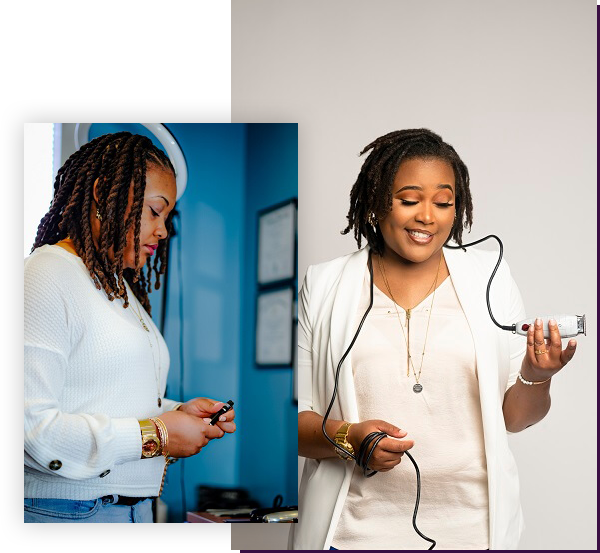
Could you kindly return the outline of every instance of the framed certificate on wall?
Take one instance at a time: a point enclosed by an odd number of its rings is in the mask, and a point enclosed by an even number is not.
[[[295,278],[296,274],[296,247],[297,225],[297,200],[293,199],[269,208],[260,212],[258,219],[258,282],[259,286],[271,285]]]
[[[256,346],[256,364],[260,366],[291,366],[293,359],[294,288],[290,286],[284,288],[269,290],[258,294],[257,301]]]

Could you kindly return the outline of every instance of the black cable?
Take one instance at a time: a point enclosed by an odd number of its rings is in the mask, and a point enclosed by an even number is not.
[[[458,246],[454,246],[446,245],[445,247],[452,249],[462,249],[466,252],[466,248],[482,242],[490,238],[493,238],[498,241],[500,249],[497,263],[488,282],[486,293],[486,300],[489,314],[494,324],[503,330],[516,332],[516,324],[508,326],[502,325],[497,322],[492,313],[490,302],[490,289],[492,281],[500,265],[503,254],[503,244],[497,235],[489,235],[476,241]]]
[[[420,478],[420,472],[417,463],[409,452],[405,450],[404,454],[405,453],[411,461],[415,468],[417,480],[417,494],[413,516],[412,523],[413,521],[413,527],[415,530],[423,539],[432,543],[431,547],[427,548],[430,550],[434,549],[436,542],[435,540],[429,538],[420,532],[416,525],[416,519],[418,508],[420,501],[420,491],[421,487]]]
[[[354,337],[337,366],[332,397],[323,419],[322,431],[326,439],[345,456],[352,458],[363,471],[364,477],[373,477],[378,471],[369,472],[368,464],[375,449],[379,442],[388,435],[383,432],[373,432],[364,438],[356,455],[351,454],[329,437],[326,431],[326,423],[336,398],[340,372],[342,364],[350,352],[356,341],[368,314],[373,307],[373,276],[372,253],[370,250],[368,264],[371,282],[370,291],[370,303],[362,318]],[[503,244],[497,235],[489,235],[476,241],[458,246],[444,246],[450,249],[462,249],[466,252],[466,248],[480,243],[491,238],[496,239],[500,247],[498,260],[488,282],[486,293],[486,299],[489,315],[495,325],[503,330],[516,332],[516,324],[508,326],[498,323],[492,313],[490,301],[490,290],[492,281],[500,265],[503,254]],[[420,473],[417,463],[409,452],[405,451],[415,468],[417,480],[417,495],[412,519],[413,527],[419,536],[433,544],[428,549],[433,549],[436,544],[435,540],[429,538],[420,532],[416,525],[416,520],[420,498],[421,483],[420,478]]]
[[[378,472],[376,471],[372,471],[371,473],[367,474],[369,462],[374,451],[379,442],[388,435],[383,432],[372,432],[364,438],[360,446],[356,462],[363,470],[363,475],[366,477],[371,477]]]
[[[368,435],[362,442],[357,455],[351,454],[332,440],[328,435],[326,431],[326,423],[330,413],[336,397],[341,367],[344,361],[350,352],[356,341],[368,314],[372,308],[374,292],[372,254],[369,250],[368,266],[371,280],[370,293],[370,303],[362,318],[354,337],[337,366],[333,392],[331,400],[323,419],[322,427],[322,431],[326,439],[337,449],[354,460],[363,470],[363,474],[367,477],[371,477],[377,473],[377,471],[373,471],[367,475],[368,468],[368,464],[375,448],[381,440],[388,436],[383,432],[374,432]],[[416,525],[416,520],[420,498],[420,491],[421,485],[420,476],[420,472],[414,459],[406,450],[406,454],[413,464],[416,470],[417,482],[417,494],[412,521],[413,527],[419,536],[432,543],[430,550],[434,548],[436,544],[435,540],[429,538],[420,532]]]

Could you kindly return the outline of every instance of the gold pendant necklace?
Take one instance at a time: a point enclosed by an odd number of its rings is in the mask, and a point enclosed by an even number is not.
[[[416,382],[413,386],[413,391],[418,394],[423,390],[423,386],[419,382],[423,365],[426,345],[430,321],[434,302],[437,283],[441,264],[442,254],[440,254],[436,276],[432,285],[427,292],[425,299],[433,287],[433,295],[427,325],[420,366],[418,374],[415,369],[410,352],[410,324],[411,312],[413,308],[424,300],[422,300],[411,308],[406,309],[406,323],[407,330],[405,334],[404,329],[398,310],[398,305],[393,295],[386,276],[385,267],[381,256],[377,256],[380,269],[385,285],[394,305],[407,348],[407,377],[410,377],[410,368],[412,367]]]
[[[152,331],[155,337],[158,351],[158,376],[157,373],[153,346],[149,336],[147,336],[150,347],[153,360],[153,364],[154,374],[157,386],[157,404],[159,408],[162,406],[162,401],[160,391],[160,378],[161,368],[160,347],[160,343],[153,327],[152,326]],[[141,304],[138,304],[137,313],[134,307],[134,303],[139,302],[129,287],[129,294],[133,296],[134,300],[130,302],[130,304],[132,311],[138,319],[141,325],[148,334],[150,330],[141,314]],[[67,237],[56,244],[62,247],[74,255],[78,255],[73,242],[69,237]]]
[[[146,332],[150,332],[149,328],[148,327],[142,317],[140,313],[133,310],[134,314],[138,317],[140,323]],[[133,305],[131,302],[130,304],[132,307],[133,309]]]
[[[151,326],[156,341],[158,352],[158,375],[156,368],[154,352],[154,348],[149,336],[146,334],[151,350],[155,380],[156,380],[157,390],[157,404],[159,408],[162,406],[162,402],[160,390],[160,377],[161,369],[160,344],[158,337],[152,325]],[[138,302],[138,301],[130,288],[130,293],[133,297],[133,301],[130,301],[130,306],[133,312],[139,320],[140,324],[148,334],[150,331],[141,314],[141,304],[137,306],[138,312],[133,308],[134,304]]]

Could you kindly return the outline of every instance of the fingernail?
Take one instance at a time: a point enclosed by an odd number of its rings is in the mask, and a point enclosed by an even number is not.
[[[220,415],[219,421],[222,422],[226,420],[226,416],[222,415],[221,417]]]
[[[556,321],[554,319],[550,319],[549,321],[549,325],[551,326],[555,326],[556,325]]]
[[[541,326],[542,322],[540,318],[536,318],[535,322],[536,326]]]
[[[207,423],[210,423],[211,419],[209,418],[204,418],[203,421]]]

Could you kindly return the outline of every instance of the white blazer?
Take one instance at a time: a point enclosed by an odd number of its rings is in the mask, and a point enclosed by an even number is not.
[[[497,260],[496,252],[477,250],[471,247],[465,251],[445,248],[444,253],[453,284],[471,330],[475,348],[488,475],[490,549],[517,549],[523,526],[517,467],[509,447],[502,408],[505,391],[515,382],[526,347],[526,337],[501,330],[494,325],[489,316],[485,296],[488,281]],[[323,416],[332,397],[336,368],[356,332],[355,324],[368,255],[368,247],[354,253],[322,264],[309,267],[299,297],[298,367],[299,371],[299,412],[310,410]],[[352,476],[353,464],[336,458],[319,460],[306,459],[299,492],[299,521],[290,534],[290,549],[329,549],[341,514]],[[507,325],[526,318],[520,294],[504,259],[492,283],[490,295],[493,315],[500,324]],[[359,423],[353,379],[350,353],[342,365],[337,396],[329,417]],[[421,486],[427,487],[427,479],[424,475]]]

